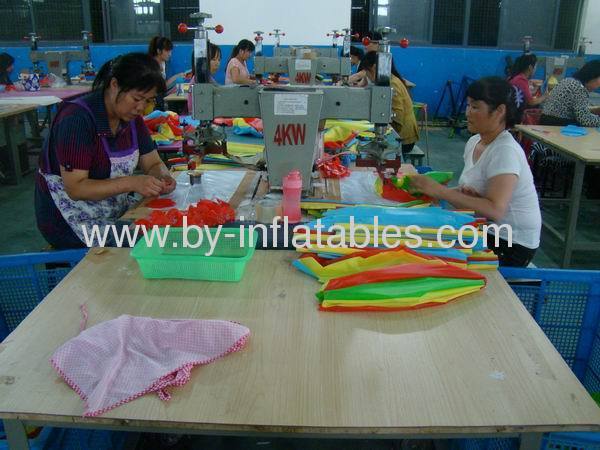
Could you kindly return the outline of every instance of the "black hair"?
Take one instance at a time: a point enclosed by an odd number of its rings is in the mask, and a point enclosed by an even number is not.
[[[523,54],[517,58],[512,66],[511,71],[511,78],[512,78],[524,72],[531,66],[535,66],[537,62],[537,58],[535,54]]]
[[[486,77],[473,82],[468,88],[465,95],[475,101],[481,101],[487,104],[491,111],[495,110],[501,105],[505,105],[506,109],[505,124],[506,129],[512,128],[516,124],[520,122],[521,114],[517,106],[516,99],[516,92],[508,81],[499,77]]]
[[[365,37],[368,37],[370,40],[375,41],[380,41],[384,38],[383,37],[381,33],[377,31],[372,30],[365,33]]]
[[[364,56],[364,52],[361,48],[351,45],[350,48],[350,55],[353,56],[357,56],[360,60],[361,58],[361,61]]]
[[[233,49],[229,59],[230,60],[234,58],[238,55],[240,51],[245,50],[253,52],[255,51],[255,45],[251,41],[246,39],[241,39],[238,43]]]
[[[4,74],[10,66],[14,64],[15,60],[14,57],[7,53],[1,53],[0,56],[0,74]]]
[[[600,77],[600,60],[594,60],[587,63],[573,75],[573,79],[574,78],[580,81],[584,85],[588,82],[592,80]]]
[[[215,58],[218,54],[222,59],[222,54],[221,50],[219,46],[210,42],[208,44],[208,56],[209,62]],[[195,76],[195,54],[193,50],[192,49],[191,60],[191,72],[192,76]]]
[[[377,58],[378,52],[374,51],[371,51],[366,53],[362,59],[357,70],[359,72],[363,70],[368,70],[372,67],[377,65]],[[406,85],[404,78],[401,75],[396,68],[392,58],[391,67],[391,73],[402,81],[402,83]]]
[[[150,41],[148,50],[148,54],[153,57],[157,56],[160,51],[168,51],[173,49],[173,43],[169,38],[165,37],[158,36],[154,36]]]
[[[134,89],[144,92],[150,91],[151,89],[156,88],[158,94],[166,92],[166,84],[161,71],[160,65],[154,58],[147,54],[141,53],[129,53],[118,57],[105,63],[98,72],[92,87],[93,91],[105,91],[109,86],[112,79],[115,78],[119,86],[119,93],[126,92]]]

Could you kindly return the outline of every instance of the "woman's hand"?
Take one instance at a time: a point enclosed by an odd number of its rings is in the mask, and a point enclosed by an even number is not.
[[[165,176],[161,178],[164,184],[161,194],[168,194],[174,191],[176,187],[176,182],[174,178],[170,176]]]
[[[349,77],[348,81],[351,86],[354,86],[363,87],[367,85],[367,78],[366,71],[363,70],[354,74]]]
[[[444,187],[431,178],[423,175],[409,175],[410,185],[410,191],[424,194],[434,198],[440,198],[441,191]]]
[[[162,193],[165,188],[165,182],[153,176],[149,175],[135,175],[137,176],[130,176],[132,185],[131,187],[134,192],[138,193],[144,197],[154,197],[158,196]]]

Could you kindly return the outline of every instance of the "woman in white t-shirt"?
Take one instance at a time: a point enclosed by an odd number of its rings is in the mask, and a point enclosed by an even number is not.
[[[411,177],[411,185],[417,190],[438,199],[447,201],[457,208],[474,210],[478,215],[486,217],[498,225],[509,225],[512,230],[512,237],[506,227],[500,227],[499,242],[488,236],[487,245],[498,255],[501,266],[527,266],[532,259],[540,243],[541,217],[538,198],[531,171],[522,148],[507,130],[518,122],[518,112],[512,87],[506,80],[496,77],[488,77],[475,82],[467,89],[467,107],[466,114],[469,131],[476,134],[466,143],[464,155],[465,166],[461,175],[458,188],[448,188],[424,176],[418,175]]]
[[[246,39],[242,39],[233,49],[227,65],[226,71],[225,84],[250,85],[257,83],[250,75],[247,66],[247,61],[252,55],[255,49],[254,43]]]

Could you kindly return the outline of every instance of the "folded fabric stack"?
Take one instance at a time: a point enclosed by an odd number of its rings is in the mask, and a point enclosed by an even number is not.
[[[144,121],[150,133],[153,140],[158,145],[171,145],[175,141],[179,141],[183,139],[184,128],[191,127],[193,125],[188,125],[184,126],[180,125],[180,118],[176,113],[168,111],[166,112],[156,110],[144,117]]]
[[[486,279],[481,274],[449,265],[441,262],[435,263],[412,263],[399,265],[357,273],[329,280],[317,294],[321,311],[397,311],[417,309],[442,305],[465,295],[477,292],[486,286]]]
[[[325,211],[319,222],[321,226],[319,243],[317,236],[317,222],[313,221],[307,224],[307,230],[298,230],[294,237],[295,241],[304,246],[298,251],[317,254],[322,258],[333,258],[351,254],[361,249],[409,247],[423,256],[428,255],[448,260],[455,266],[482,269],[492,269],[498,266],[497,256],[485,247],[485,237],[479,227],[483,222],[471,214],[447,210],[438,207],[416,208],[381,207],[377,206],[354,206]],[[444,226],[452,228],[439,229]]]

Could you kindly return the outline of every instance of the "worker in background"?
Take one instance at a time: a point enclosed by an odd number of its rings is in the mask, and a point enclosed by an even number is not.
[[[419,138],[418,128],[413,108],[412,100],[404,83],[403,79],[392,62],[390,85],[393,91],[392,102],[392,108],[393,116],[391,125],[398,134],[402,142],[402,151],[403,155],[410,153]],[[358,86],[364,86],[367,84],[366,80],[374,84],[376,78],[377,56],[376,51],[371,51],[364,56],[360,64],[358,72],[353,76]]]
[[[477,81],[470,85],[467,91],[467,106],[466,113],[468,130],[475,135],[466,143],[464,155],[464,168],[460,178],[458,188],[448,188],[425,176],[419,175],[411,176],[411,185],[417,191],[452,204],[455,208],[475,211],[478,217],[486,217],[498,225],[511,225],[511,240],[507,229],[501,228],[497,245],[494,236],[488,235],[487,244],[498,256],[500,265],[526,267],[532,259],[540,243],[541,217],[538,198],[530,168],[522,149],[509,131],[520,119],[513,88],[505,79],[491,76]]]
[[[537,57],[533,54],[524,54],[517,58],[512,68],[512,73],[509,79],[510,84],[517,90],[516,97],[517,107],[521,110],[532,107],[538,106],[546,100],[549,94],[546,94],[535,97],[531,95],[530,79],[536,71]]]
[[[356,73],[361,60],[364,56],[364,54],[363,50],[355,46],[351,46],[350,49],[350,57],[352,73]]]
[[[10,76],[14,68],[14,64],[15,60],[14,57],[7,53],[0,53],[0,85],[13,86],[13,83]]]
[[[150,41],[148,50],[148,54],[156,60],[161,68],[161,72],[166,81],[166,88],[165,95],[167,95],[176,89],[176,84],[185,82],[185,73],[180,73],[176,74],[167,79],[166,66],[171,58],[174,46],[171,40],[165,37],[155,36]],[[163,95],[158,95],[156,99],[156,109],[165,110],[164,99]]]
[[[219,46],[209,42],[208,46],[208,50],[210,65],[209,69],[210,71],[210,82],[213,84],[218,84],[214,76],[218,71],[220,67],[222,54]],[[193,101],[192,96],[192,91],[190,87],[187,101],[188,113],[192,113],[192,105]],[[192,69],[191,71],[192,75],[191,84],[195,84],[195,60],[194,53],[192,50]]]
[[[152,102],[157,94],[165,90],[165,81],[156,60],[144,53],[130,53],[105,63],[98,73],[90,95],[63,104],[53,121],[43,148],[35,188],[35,204],[37,225],[44,238],[56,249],[86,247],[84,226],[90,234],[93,226],[98,226],[102,234],[105,227],[111,225],[137,201],[130,193],[136,193],[143,197],[153,197],[172,192],[176,184],[157,152],[141,115],[147,103]],[[143,175],[133,175],[137,166],[142,170]],[[109,233],[108,245],[115,245]]]
[[[225,84],[252,85],[257,82],[250,75],[247,66],[247,61],[252,55],[255,49],[254,43],[246,39],[242,39],[233,49],[227,65],[226,71]]]
[[[551,125],[560,126],[574,124],[586,127],[600,127],[600,117],[596,114],[600,112],[598,108],[590,110],[589,93],[594,91],[600,87],[600,60],[595,60],[587,63],[571,77],[564,78],[550,93],[547,100],[544,104],[540,121],[541,125]]]

